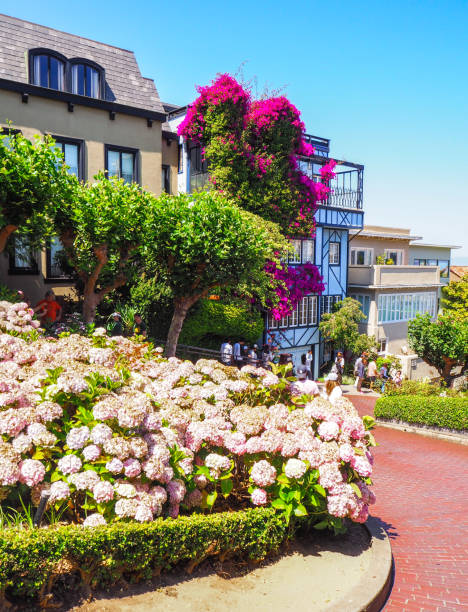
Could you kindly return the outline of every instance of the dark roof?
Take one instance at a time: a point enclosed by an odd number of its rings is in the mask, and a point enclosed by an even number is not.
[[[28,83],[28,50],[36,48],[46,48],[60,53],[68,59],[77,58],[88,59],[98,64],[105,70],[106,88],[105,100],[130,107],[161,113],[165,113],[153,80],[142,77],[133,52],[106,44],[5,15],[0,14],[0,78],[18,83]]]

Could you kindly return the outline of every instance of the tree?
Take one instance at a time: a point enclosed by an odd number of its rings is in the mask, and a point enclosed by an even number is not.
[[[273,297],[275,286],[264,269],[267,261],[278,261],[280,253],[284,253],[288,244],[281,235],[277,226],[235,206],[222,196],[214,192],[202,192],[197,194],[181,194],[177,196],[162,195],[147,210],[144,226],[144,243],[142,251],[144,266],[165,280],[173,295],[174,312],[168,334],[166,352],[169,357],[174,355],[181,330],[188,311],[198,300],[205,297],[216,288],[225,287],[237,288],[242,295],[248,295],[249,291]]]
[[[468,357],[468,319],[459,319],[450,314],[440,316],[433,322],[429,313],[417,317],[408,323],[408,337],[410,346],[427,364],[436,368],[449,387],[454,377],[452,371],[455,366],[460,365],[466,368]]]
[[[82,285],[83,297],[83,315],[85,322],[93,322],[97,306],[107,294],[126,283],[133,271],[134,261],[142,235],[143,216],[154,197],[135,184],[127,184],[121,179],[106,179],[103,174],[95,176],[97,183],[81,185],[75,200],[66,208],[61,209],[56,218],[59,234],[69,262],[75,271]]]
[[[78,183],[76,178],[68,173],[61,153],[53,146],[54,140],[46,136],[43,142],[36,138],[33,143],[20,133],[0,135],[0,253],[4,250],[11,234],[20,228],[22,232],[28,234],[35,244],[39,244],[42,238],[53,235],[53,225],[52,220],[57,209],[68,205],[73,199]]]
[[[443,290],[443,297],[442,301],[444,313],[451,314],[455,317],[465,321],[468,317],[468,272],[458,281],[451,281]]]
[[[360,353],[364,350],[370,350],[376,346],[376,341],[374,337],[359,333],[358,325],[362,320],[366,318],[362,311],[358,301],[348,297],[336,304],[334,313],[323,313],[319,327],[320,331],[325,339],[331,341],[334,347],[346,351],[350,351],[355,354]]]

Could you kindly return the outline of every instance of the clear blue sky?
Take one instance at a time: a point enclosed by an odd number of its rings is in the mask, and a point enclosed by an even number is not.
[[[415,1],[408,0],[347,2],[338,0],[292,2],[236,0],[160,2],[155,0],[113,1],[82,0],[74,4],[56,0],[1,0],[1,12],[135,51],[143,75],[154,78],[162,100],[182,105],[193,100],[195,84],[205,84],[219,72],[235,72],[245,60],[245,78],[257,77],[261,90],[266,84],[271,90],[285,85],[285,92],[302,113],[308,132],[332,139],[332,155],[365,164],[365,206],[367,223],[409,227],[426,241],[460,245],[464,248],[454,252],[455,258],[468,258],[468,4],[465,0]]]

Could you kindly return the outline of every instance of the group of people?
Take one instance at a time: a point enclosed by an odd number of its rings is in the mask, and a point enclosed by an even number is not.
[[[267,343],[260,350],[257,344],[249,346],[245,341],[241,340],[232,343],[231,339],[227,339],[221,344],[220,351],[221,361],[224,365],[233,366],[240,368],[246,365],[251,365],[257,367],[263,367],[270,370],[270,363],[280,363],[280,357],[278,348]]]
[[[358,392],[362,393],[362,384],[365,378],[369,380],[372,386],[379,380],[380,384],[380,389],[382,393],[385,391],[385,385],[390,378],[396,386],[400,386],[402,382],[402,375],[401,370],[397,370],[391,373],[390,372],[387,364],[385,363],[378,369],[376,362],[367,352],[363,352],[360,357],[356,360],[354,367],[355,383]]]
[[[112,337],[116,336],[120,336],[124,335],[124,327],[121,315],[117,312],[115,312],[110,316],[111,322],[109,328],[109,333]],[[135,313],[133,319],[132,336],[141,336],[145,338],[147,337],[147,327],[143,320],[140,313]]]

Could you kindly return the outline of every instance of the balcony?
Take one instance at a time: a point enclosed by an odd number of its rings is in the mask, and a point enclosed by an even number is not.
[[[348,282],[349,286],[354,288],[358,287],[375,289],[388,288],[406,288],[429,287],[438,287],[440,284],[440,274],[438,266],[387,265],[373,265],[369,266],[349,266],[348,271]]]

